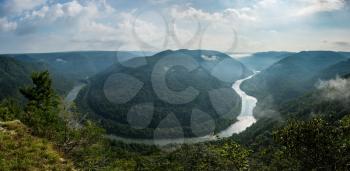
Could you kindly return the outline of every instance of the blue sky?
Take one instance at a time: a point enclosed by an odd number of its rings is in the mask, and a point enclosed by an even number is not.
[[[0,0],[0,53],[44,52],[86,50],[119,50],[160,51],[166,49],[178,49],[182,48],[197,49],[212,49],[230,53],[268,51],[274,50],[281,51],[323,50],[350,51],[350,3],[346,0],[186,0],[59,0]]]

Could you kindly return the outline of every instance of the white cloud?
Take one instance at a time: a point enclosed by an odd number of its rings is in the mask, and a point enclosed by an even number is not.
[[[83,42],[90,43],[103,43],[114,42],[118,40],[118,31],[117,29],[110,26],[99,23],[92,21],[90,22],[82,23],[78,26],[76,34],[74,35],[73,36],[72,40],[76,42],[85,43]]]
[[[277,2],[277,0],[262,0],[258,2],[258,6],[265,7],[263,8],[268,8],[276,4]]]
[[[350,79],[345,79],[337,77],[338,78],[327,81],[321,81],[318,86],[318,88],[322,90],[323,96],[325,99],[332,100],[340,100],[348,102],[350,99]]]
[[[230,23],[234,22],[251,21],[255,21],[256,19],[252,12],[252,9],[248,7],[239,9],[229,8],[226,9],[221,12],[215,12],[211,13],[203,11],[203,10],[192,8],[194,7],[190,7],[183,9],[182,9],[178,7],[173,7],[171,10],[171,16],[180,19],[189,18],[193,18],[198,19],[204,22],[219,22]]]
[[[308,22],[317,17],[303,17],[315,15],[319,12],[339,10],[343,8],[345,0],[290,0],[286,1],[272,0],[256,0],[252,3],[241,2],[244,5],[236,6],[230,5],[218,10],[207,10],[192,3],[183,4],[165,0],[147,0],[151,8],[140,8],[139,6],[123,8],[123,3],[119,3],[114,7],[105,0],[70,0],[66,1],[48,0],[5,0],[7,7],[13,12],[0,19],[0,31],[16,31],[18,38],[27,36],[48,37],[49,34],[61,37],[50,36],[52,40],[56,40],[57,44],[63,43],[60,47],[73,47],[77,49],[88,49],[115,50],[121,45],[124,50],[156,50],[185,48],[196,49],[200,48],[220,50],[226,52],[246,52],[270,50],[310,50],[332,48],[333,45],[322,43],[323,38],[332,41],[345,41],[345,35],[349,35],[349,31],[343,28],[344,32],[328,30],[316,30]],[[49,45],[37,43],[27,47],[39,46],[43,49]],[[336,46],[338,50],[349,49],[345,46]],[[318,43],[320,37],[322,42]],[[40,39],[40,43],[45,42]],[[166,21],[164,24],[163,17]],[[16,36],[11,39],[15,40]]]
[[[81,5],[76,1],[71,1],[73,2],[70,2],[66,4],[62,5],[62,11],[66,12],[67,14],[67,15],[71,16],[75,16],[79,14],[83,9],[84,7]]]
[[[8,21],[7,18],[0,18],[0,31],[5,31],[3,32],[12,31],[16,30],[17,26],[17,23],[15,22]]]
[[[9,14],[19,14],[27,10],[31,10],[37,7],[46,3],[46,0],[6,0],[2,3],[1,7],[5,14],[11,13]]]
[[[69,2],[63,3],[55,3],[57,4],[46,5],[41,8],[37,10],[34,10],[27,14],[22,20],[30,20],[37,21],[39,20],[44,21],[48,21],[52,22],[56,20],[61,18],[88,17],[95,17],[99,14],[98,9],[96,4],[90,3],[85,6],[84,6],[77,1],[75,0]]]
[[[302,16],[311,15],[320,12],[326,12],[338,10],[343,9],[341,8],[345,7],[345,0],[299,0],[302,5],[303,3],[303,7],[300,9],[296,11],[296,16]]]

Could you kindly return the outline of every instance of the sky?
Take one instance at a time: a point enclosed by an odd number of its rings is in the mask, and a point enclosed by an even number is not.
[[[39,0],[38,0],[0,0],[0,53],[30,53],[87,50],[109,50],[160,51],[168,49],[201,49],[216,50],[229,53],[257,52],[266,51],[293,51],[316,50],[350,51],[350,0]]]

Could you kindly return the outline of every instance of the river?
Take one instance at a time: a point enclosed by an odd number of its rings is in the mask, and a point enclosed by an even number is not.
[[[70,91],[65,98],[65,100],[64,100],[67,105],[73,102],[76,98],[81,89],[86,85],[84,84],[79,84],[77,85],[71,90]]]
[[[245,81],[254,77],[258,72],[250,76],[240,80],[237,80],[232,86],[233,90],[241,97],[242,101],[241,111],[239,116],[237,118],[238,121],[234,123],[226,129],[220,132],[215,135],[209,135],[201,137],[186,138],[168,139],[137,139],[120,137],[115,135],[107,135],[107,137],[116,140],[122,141],[126,143],[134,143],[163,146],[170,144],[180,144],[185,143],[190,144],[208,141],[212,141],[216,140],[220,138],[226,138],[236,134],[240,133],[250,126],[256,122],[256,120],[253,115],[253,111],[255,107],[257,102],[256,98],[248,95],[240,89],[241,84]],[[67,103],[71,103],[77,96],[79,92],[84,86],[84,84],[81,84],[74,87],[69,93],[65,99]]]
[[[250,126],[256,122],[256,120],[253,115],[253,111],[256,106],[257,100],[255,97],[247,95],[245,92],[240,89],[240,85],[245,81],[252,78],[254,76],[259,72],[254,72],[256,73],[246,78],[239,80],[238,80],[234,83],[232,87],[237,93],[241,98],[242,102],[241,110],[240,114],[237,118],[238,121],[233,124],[226,129],[218,133],[218,137],[223,138],[229,137],[233,135],[235,133],[240,133]]]

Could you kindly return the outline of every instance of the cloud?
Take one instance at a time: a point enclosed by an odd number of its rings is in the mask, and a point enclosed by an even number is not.
[[[262,0],[258,2],[258,5],[262,7],[268,8],[276,4],[277,2],[277,0]]]
[[[171,0],[147,0],[152,4],[164,4],[169,2]]]
[[[76,27],[82,23],[90,22],[94,22],[97,18],[101,17],[102,11],[106,13],[110,11],[109,8],[106,10],[102,8],[104,1],[86,1],[86,4],[78,1],[74,0],[63,3],[48,3],[36,9],[27,12],[18,19],[18,28],[15,32],[19,35],[31,34],[45,30],[49,30],[52,32],[61,32],[61,34],[66,30],[70,30],[77,29]]]
[[[206,12],[200,9],[198,9],[191,7],[182,8],[178,7],[174,6],[176,7],[171,8],[171,16],[175,18],[181,19],[190,18],[194,18],[198,19],[202,21],[211,22],[223,22],[225,23],[243,21],[255,21],[256,17],[252,14],[252,8],[247,7],[238,9],[232,8],[227,8],[220,12],[214,12],[212,13]]]
[[[81,23],[77,28],[78,29],[76,33],[76,34],[73,35],[72,40],[73,42],[87,44],[94,45],[98,45],[110,43],[115,43],[115,44],[119,43],[118,34],[118,30],[113,27],[92,21],[90,22]]]
[[[320,81],[319,85],[317,87],[322,90],[323,97],[327,100],[340,100],[348,102],[350,99],[350,79],[346,79],[338,77],[337,78],[327,81]]]
[[[0,18],[0,31],[5,32],[12,31],[16,30],[17,26],[17,23],[15,22],[8,21],[7,18],[3,17],[5,18]]]
[[[1,15],[16,14],[20,14],[24,12],[24,11],[31,10],[37,7],[46,3],[46,0],[3,0],[5,1],[0,4],[0,13]]]
[[[105,1],[78,1],[74,0],[63,3],[49,3],[44,5],[39,8],[29,11],[18,20],[17,32],[19,36],[23,37],[27,35],[36,36],[46,36],[51,38],[59,43],[71,44],[74,47],[78,47],[78,49],[92,49],[117,50],[122,43],[124,48],[129,49],[138,49],[143,50],[150,47],[144,47],[140,42],[135,39],[135,35],[144,42],[156,47],[156,50],[160,50],[164,47],[158,45],[166,35],[162,34],[164,31],[157,24],[147,21],[143,18],[138,16],[135,11],[127,12],[118,12]],[[47,34],[51,34],[59,32],[61,37],[65,39],[65,41],[52,36],[44,35]],[[132,34],[134,30],[136,34]],[[33,48],[31,45],[27,47]]]
[[[24,16],[21,20],[43,21],[45,21],[52,22],[57,20],[58,19],[63,18],[86,17],[93,17],[98,15],[98,9],[96,4],[90,3],[84,6],[77,1],[74,0],[69,2],[63,3],[59,3],[48,5],[48,4],[37,10],[34,10]]]
[[[337,41],[333,43],[337,46],[350,46],[350,42],[341,41]]]
[[[0,5],[0,11],[6,16],[0,17],[0,31],[14,31],[18,34],[7,34],[6,38],[19,42],[15,45],[20,47],[25,37],[45,37],[51,35],[57,35],[61,37],[57,42],[79,49],[88,49],[113,50],[121,46],[126,50],[157,50],[187,48],[196,49],[200,48],[220,50],[226,52],[249,52],[269,50],[314,50],[323,48],[339,50],[346,50],[350,48],[346,43],[345,37],[349,34],[348,29],[344,27],[333,31],[329,29],[321,29],[318,24],[316,29],[314,25],[318,23],[314,21],[320,17],[303,17],[315,15],[320,12],[342,10],[344,5],[344,0],[297,0],[289,1],[265,0],[243,1],[239,3],[228,3],[224,6],[216,5],[208,8],[208,3],[185,3],[185,1],[153,0],[145,1],[145,8],[139,6],[141,2],[117,2],[102,0],[5,0]],[[35,44],[45,51],[51,51],[46,44]],[[329,40],[329,43],[322,43],[322,40]],[[0,33],[3,37],[3,43],[5,33]],[[332,27],[338,27],[335,23]],[[34,45],[26,46],[32,48]],[[52,40],[57,38],[52,36]]]
[[[310,15],[321,12],[327,12],[339,10],[345,7],[346,3],[345,4],[345,0],[299,0],[300,2],[298,3],[303,4],[304,4],[304,7],[296,11],[296,16],[305,16]]]

